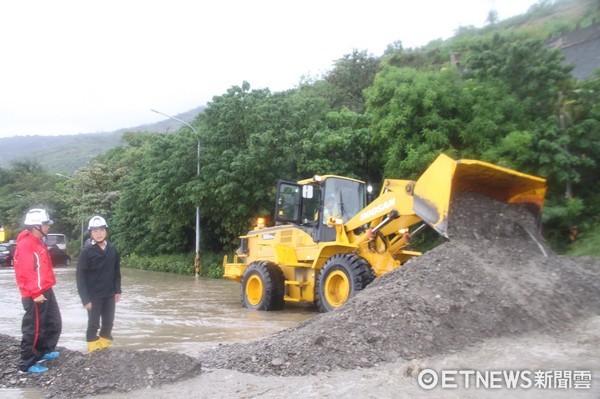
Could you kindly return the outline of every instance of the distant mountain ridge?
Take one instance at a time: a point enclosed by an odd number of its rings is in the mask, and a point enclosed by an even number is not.
[[[139,132],[172,133],[184,127],[181,123],[171,119],[167,119],[155,123],[120,129],[110,132],[106,132],[71,135],[47,136],[37,135],[0,138],[0,168],[9,168],[13,160],[28,159],[38,160],[44,169],[49,172],[70,174],[79,168],[86,165],[89,161],[98,155],[111,149],[123,143],[122,136],[124,132]],[[205,105],[173,116],[188,123],[206,108]]]

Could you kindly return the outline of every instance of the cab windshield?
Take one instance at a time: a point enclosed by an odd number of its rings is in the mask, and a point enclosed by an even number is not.
[[[365,207],[366,199],[365,183],[333,177],[327,179],[324,184],[323,197],[324,214],[328,216],[342,217],[345,223],[353,217]]]

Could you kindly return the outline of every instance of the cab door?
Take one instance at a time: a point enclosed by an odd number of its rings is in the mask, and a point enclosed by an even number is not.
[[[286,223],[301,224],[302,189],[302,186],[296,183],[282,181],[278,181],[277,186],[277,193],[275,211],[275,221],[278,223]]]

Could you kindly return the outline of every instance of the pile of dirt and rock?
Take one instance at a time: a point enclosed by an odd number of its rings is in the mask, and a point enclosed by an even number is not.
[[[368,368],[387,362],[398,362],[454,352],[489,338],[514,335],[532,331],[543,333],[562,329],[580,317],[598,314],[600,309],[600,260],[585,258],[572,259],[553,254],[538,233],[532,216],[524,209],[473,195],[459,195],[453,201],[449,223],[450,240],[378,279],[336,311],[319,315],[294,327],[254,342],[221,345],[198,353],[196,358],[172,352],[107,350],[89,355],[62,349],[62,355],[45,374],[35,377],[17,374],[14,365],[18,356],[18,342],[13,338],[1,336],[0,354],[4,360],[0,370],[0,387],[42,387],[46,396],[76,397],[156,386],[200,374],[200,362],[207,369],[228,369],[263,375],[307,375],[324,371]]]
[[[59,348],[61,354],[59,358],[48,362],[50,371],[40,374],[20,373],[15,366],[19,357],[20,340],[0,333],[0,386],[4,388],[41,388],[45,397],[58,397],[73,398],[112,392],[128,392],[132,390],[156,387],[198,375],[201,371],[201,365],[198,359],[192,358],[183,354],[151,350],[147,351],[127,351],[112,349],[94,352],[90,354]]]
[[[453,200],[449,222],[450,240],[377,280],[338,310],[318,316],[295,327],[253,343],[224,345],[198,354],[205,366],[216,368],[224,368],[265,375],[302,375],[332,370],[370,367],[382,363],[452,352],[487,338],[530,331],[548,332],[565,326],[580,316],[597,313],[600,309],[600,262],[593,259],[573,259],[555,255],[546,246],[530,213],[523,208],[509,205],[471,194],[461,194]]]

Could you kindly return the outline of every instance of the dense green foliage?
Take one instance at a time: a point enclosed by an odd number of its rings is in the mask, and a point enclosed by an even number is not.
[[[375,186],[384,178],[416,178],[441,151],[455,158],[476,158],[547,178],[549,187],[544,215],[544,233],[560,253],[573,249],[579,253],[598,255],[600,216],[597,172],[600,159],[600,74],[581,82],[570,77],[570,67],[563,65],[560,51],[548,48],[544,42],[548,34],[588,21],[599,12],[592,1],[576,2],[565,0],[555,3],[541,2],[525,17],[499,22],[489,13],[490,25],[483,29],[461,28],[453,39],[433,42],[420,49],[404,49],[400,42],[391,44],[380,59],[358,50],[337,60],[333,69],[321,79],[303,83],[294,89],[273,94],[269,89],[252,90],[247,81],[216,96],[192,122],[195,131],[186,126],[170,134],[130,132],[123,135],[123,144],[102,154],[67,178],[44,172],[36,161],[22,161],[0,171],[0,217],[13,238],[28,207],[46,207],[57,222],[54,229],[79,240],[81,222],[98,213],[108,218],[110,237],[124,254],[124,265],[146,269],[193,274],[193,253],[195,241],[195,208],[200,206],[201,220],[202,275],[219,276],[223,253],[233,253],[239,236],[252,227],[254,218],[273,214],[275,181],[280,180],[296,181],[317,174],[338,174],[361,179]],[[542,24],[536,15],[550,22]],[[576,4],[580,13],[572,12]],[[458,55],[459,63],[451,62]],[[566,7],[570,13],[559,12]]]
[[[193,203],[186,194],[186,187],[194,177],[196,171],[189,166],[195,164],[194,152],[189,150],[195,148],[195,139],[185,131],[175,135],[152,135],[142,142],[141,146],[129,150],[135,152],[140,158],[128,167],[127,175],[121,179],[119,200],[116,204],[113,227],[115,231],[113,239],[123,247],[128,248],[127,253],[132,252],[153,255],[182,252],[189,248],[188,242],[180,239],[188,234],[194,225],[189,223],[188,216],[189,210],[194,208]]]
[[[122,267],[144,270],[175,273],[185,275],[195,275],[194,259],[195,255],[194,253],[164,255],[156,256],[140,256],[135,253],[131,253],[121,259],[121,263]],[[222,254],[210,253],[204,253],[201,257],[201,266],[199,272],[199,277],[221,278],[223,274],[222,259]]]

